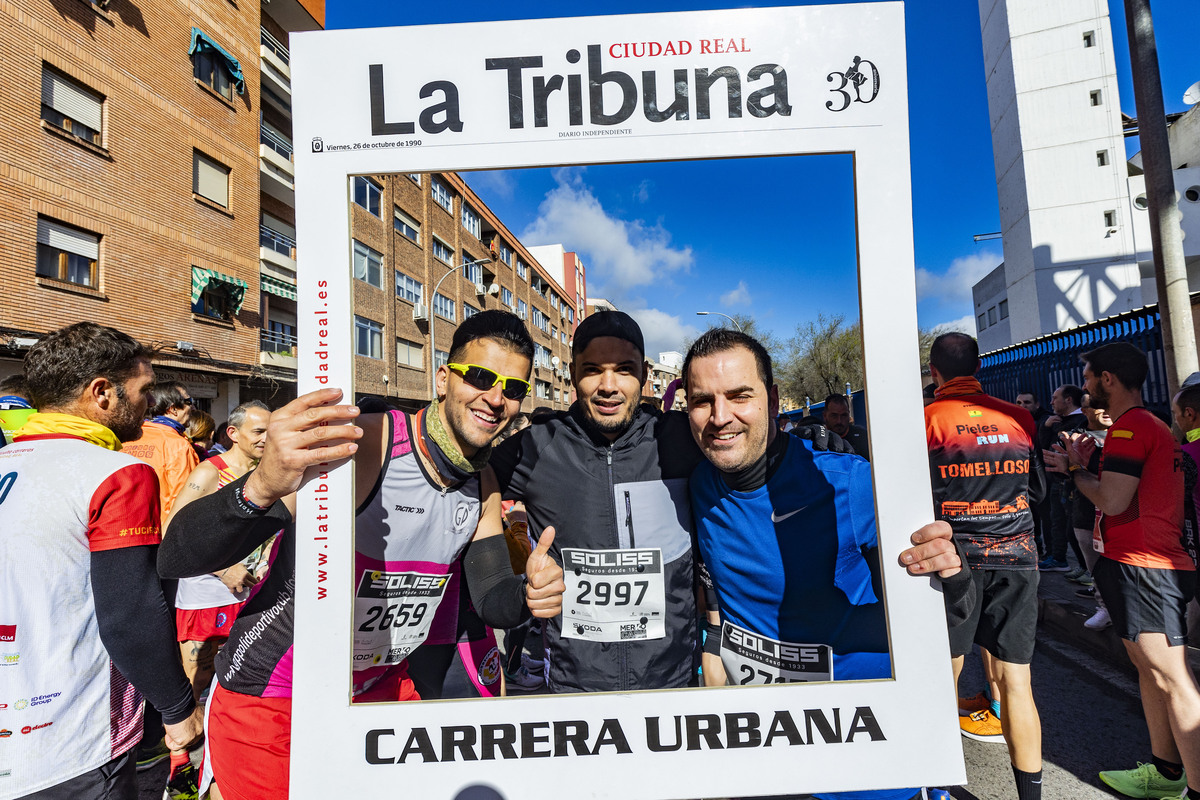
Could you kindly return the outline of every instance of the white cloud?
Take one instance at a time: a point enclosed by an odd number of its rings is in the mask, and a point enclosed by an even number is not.
[[[1002,260],[1002,255],[989,251],[956,258],[944,272],[938,274],[923,268],[916,269],[916,287],[918,300],[937,300],[951,303],[972,302],[971,287],[994,269]]]
[[[610,215],[583,180],[583,171],[578,169],[560,169],[553,174],[558,185],[546,195],[538,210],[538,218],[519,236],[528,245],[559,243],[581,254],[588,270],[589,294],[605,297],[618,305],[636,303],[643,292],[634,289],[652,284],[659,292],[675,273],[688,273],[694,261],[691,247],[672,247],[670,233],[660,225],[651,225],[641,220],[626,220]]]
[[[645,179],[639,184],[634,193],[634,199],[638,202],[643,204],[649,201],[650,197],[650,190],[653,184],[649,179]]]
[[[951,320],[936,324],[932,327],[931,332],[935,334],[941,334],[955,331],[965,333],[973,337],[977,335],[975,316],[968,314],[960,318]]]
[[[516,188],[516,182],[510,171],[484,171],[459,174],[478,195],[509,200],[513,198]]]
[[[699,336],[702,331],[697,326],[684,323],[680,317],[657,309],[648,308],[632,309],[625,309],[638,323],[642,330],[645,342],[647,359],[652,361],[656,360],[659,353],[673,350],[682,352],[685,341],[693,340]]]
[[[739,281],[737,287],[721,295],[720,300],[721,304],[726,307],[737,306],[749,306],[751,303],[751,296],[745,281]]]

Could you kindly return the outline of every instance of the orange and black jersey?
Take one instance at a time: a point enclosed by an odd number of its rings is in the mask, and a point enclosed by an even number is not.
[[[1031,506],[1044,497],[1046,484],[1032,416],[1024,409],[984,394],[975,378],[955,378],[940,387],[936,400],[925,408],[930,467],[936,517],[950,523],[972,567],[996,569],[1036,569],[1037,552],[1032,533],[1034,525]]]

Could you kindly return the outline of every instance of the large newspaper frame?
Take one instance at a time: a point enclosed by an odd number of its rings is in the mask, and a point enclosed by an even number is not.
[[[691,798],[953,784],[965,782],[941,599],[928,580],[908,577],[896,562],[910,532],[932,518],[918,386],[903,6],[898,2],[332,31],[293,35],[292,64],[299,272],[299,391],[353,386],[351,268],[348,175],[823,153],[853,154],[861,304],[876,496],[894,674],[893,680],[416,703],[350,707],[353,481],[348,465],[331,464],[314,474],[299,498],[291,787],[293,797],[366,796],[391,789],[420,798],[514,797],[548,792],[562,797]],[[653,72],[660,109],[674,102],[677,76],[688,84],[687,118],[648,119],[644,72]],[[753,187],[711,187],[713,204],[757,202]],[[534,81],[551,86],[563,81],[539,112]],[[706,92],[699,81],[736,72],[742,92],[730,93],[728,77],[716,77]],[[476,744],[455,749],[442,743],[456,737]],[[702,94],[712,97],[707,115],[698,103]]]

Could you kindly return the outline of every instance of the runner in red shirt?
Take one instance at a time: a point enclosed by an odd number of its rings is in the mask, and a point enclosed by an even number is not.
[[[1100,557],[1093,576],[1130,657],[1137,668],[1144,711],[1151,739],[1152,763],[1130,770],[1100,772],[1101,780],[1121,792],[1136,797],[1200,799],[1200,690],[1186,660],[1186,604],[1197,588],[1195,567],[1182,545],[1184,496],[1181,450],[1164,424],[1142,406],[1141,387],[1149,371],[1146,356],[1131,344],[1118,341],[1082,354],[1087,389],[1094,403],[1107,409],[1113,421],[1095,473],[1091,470],[1096,443],[1084,434],[1075,434],[1046,454],[1048,468],[1070,475],[1076,487],[1096,505],[1098,516],[1093,542]]]

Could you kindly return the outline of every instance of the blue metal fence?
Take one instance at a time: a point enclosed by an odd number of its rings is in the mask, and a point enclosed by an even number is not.
[[[1157,306],[1149,306],[1066,331],[1044,336],[989,353],[982,357],[982,367],[978,376],[985,392],[1011,402],[1021,392],[1032,391],[1046,408],[1055,389],[1064,384],[1083,386],[1083,365],[1078,356],[1101,345],[1120,341],[1129,342],[1146,353],[1150,363],[1149,375],[1143,389],[1143,398],[1148,409],[1169,418],[1170,408],[1160,322]]]

